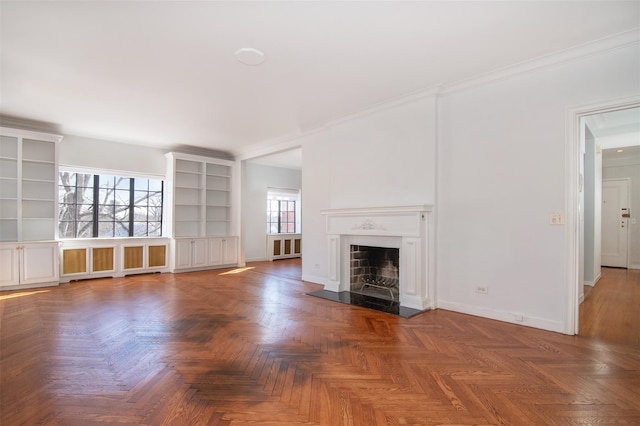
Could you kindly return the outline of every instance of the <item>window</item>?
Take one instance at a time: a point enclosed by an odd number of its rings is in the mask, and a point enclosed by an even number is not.
[[[269,234],[291,233],[295,233],[299,232],[299,190],[268,189],[267,212],[267,229]]]
[[[157,179],[133,178],[105,175],[86,174],[63,171],[59,173],[59,238],[125,237],[136,236],[162,236],[163,181]]]

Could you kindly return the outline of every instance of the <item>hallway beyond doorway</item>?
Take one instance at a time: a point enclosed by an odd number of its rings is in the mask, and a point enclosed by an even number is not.
[[[585,301],[580,305],[579,326],[579,335],[594,338],[613,343],[628,345],[636,347],[640,347],[640,301],[640,270],[636,270],[612,268],[602,268],[602,277],[589,293],[585,295]]]

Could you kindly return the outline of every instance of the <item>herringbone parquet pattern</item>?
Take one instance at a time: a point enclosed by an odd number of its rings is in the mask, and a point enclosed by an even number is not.
[[[439,310],[405,319],[304,295],[320,287],[296,279],[296,260],[255,264],[256,268],[233,274],[211,271],[176,275],[160,274],[76,282],[50,289],[0,293],[0,425],[26,424],[81,425],[112,423],[152,425],[241,425],[245,424],[278,425],[301,424],[358,425],[505,424],[511,425],[640,424],[640,349],[578,337],[561,335]]]

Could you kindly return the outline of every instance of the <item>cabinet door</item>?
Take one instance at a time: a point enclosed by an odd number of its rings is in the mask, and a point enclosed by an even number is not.
[[[237,255],[237,238],[223,238],[223,252],[224,256],[223,263],[226,264],[232,264],[237,263],[238,256]]]
[[[0,249],[0,286],[11,286],[19,284],[19,252],[16,246],[2,246]]]
[[[195,267],[207,266],[209,263],[207,256],[207,239],[194,239],[192,245],[192,252],[191,256],[192,262],[192,266]]]
[[[57,244],[28,244],[23,246],[21,253],[22,259],[21,276],[21,280],[20,284],[31,284],[55,281],[58,281],[58,249]]]
[[[183,268],[187,268],[191,267],[191,250],[192,240],[188,239],[175,239],[175,268],[178,269]]]
[[[222,244],[223,238],[210,238],[209,241],[209,260],[211,265],[221,265],[223,262],[223,251]]]

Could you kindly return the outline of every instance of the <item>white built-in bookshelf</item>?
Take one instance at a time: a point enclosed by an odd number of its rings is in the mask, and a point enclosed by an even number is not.
[[[233,162],[205,157],[200,157],[175,153],[167,154],[169,177],[170,181],[168,186],[172,208],[170,224],[171,228],[170,235],[176,238],[229,236],[231,231],[231,183],[233,168]]]
[[[55,239],[57,208],[57,142],[61,141],[61,136],[3,128],[0,128],[0,242],[41,241]]]

